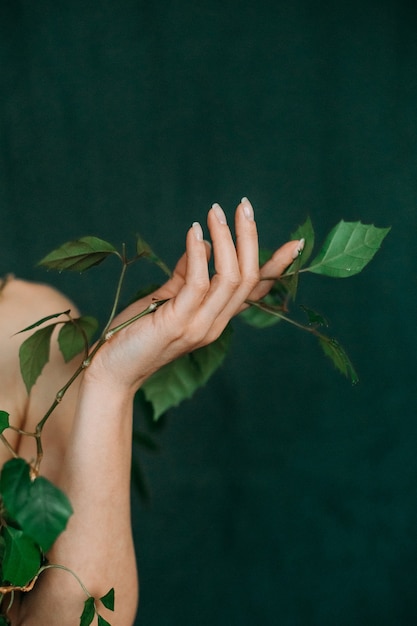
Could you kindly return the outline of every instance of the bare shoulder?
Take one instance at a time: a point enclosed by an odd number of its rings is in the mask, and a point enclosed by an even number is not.
[[[3,284],[0,291],[0,336],[8,335],[10,331],[14,333],[18,332],[28,325],[47,315],[70,309],[74,310],[75,308],[68,298],[52,287],[48,285],[14,278],[7,278]]]

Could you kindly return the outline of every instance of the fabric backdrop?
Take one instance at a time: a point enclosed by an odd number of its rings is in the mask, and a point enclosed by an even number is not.
[[[417,8],[411,0],[354,0],[350,2],[199,0],[103,0],[99,1],[0,0],[0,244],[2,273],[10,271],[26,278],[47,281],[69,294],[85,312],[104,319],[114,290],[115,269],[111,263],[80,277],[46,273],[35,265],[50,249],[72,238],[93,233],[118,245],[132,245],[138,231],[171,266],[183,249],[185,232],[193,220],[203,221],[212,202],[220,202],[230,217],[239,199],[246,194],[255,206],[262,246],[276,248],[310,214],[319,242],[341,218],[393,228],[372,264],[359,276],[340,281],[304,276],[298,301],[323,313],[331,321],[331,330],[348,350],[362,381],[354,388],[332,368],[309,335],[283,324],[259,332],[236,323],[232,351],[222,369],[197,396],[171,412],[153,435],[161,450],[154,455],[135,445],[152,496],[146,504],[133,492],[133,520],[140,569],[141,599],[137,623],[146,626],[278,625],[283,626],[406,626],[417,623],[417,429],[415,392],[416,304],[415,247],[417,186]],[[156,278],[146,266],[136,269],[129,285],[135,289]],[[145,428],[145,417],[138,413],[139,427]]]

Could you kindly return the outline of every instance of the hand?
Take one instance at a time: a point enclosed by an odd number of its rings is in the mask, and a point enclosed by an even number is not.
[[[165,364],[185,353],[208,344],[217,339],[231,318],[245,308],[245,300],[258,300],[268,293],[274,281],[297,256],[303,245],[303,241],[292,241],[279,248],[268,262],[260,269],[258,258],[258,237],[251,204],[246,198],[237,207],[235,217],[236,245],[234,242],[223,211],[216,203],[208,213],[207,222],[212,241],[215,272],[210,279],[208,267],[211,246],[203,240],[203,233],[200,224],[194,223],[186,235],[186,251],[177,264],[172,277],[160,289],[131,305],[115,318],[113,327],[142,312],[152,301],[168,300],[154,312],[141,318],[118,333],[100,348],[84,376],[113,388],[135,392],[150,375]],[[262,280],[269,277],[273,280]]]

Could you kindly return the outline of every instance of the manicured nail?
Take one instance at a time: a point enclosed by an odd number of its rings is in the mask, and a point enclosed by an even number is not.
[[[203,241],[203,233],[201,225],[200,226],[199,222],[194,222],[192,225],[193,230],[195,237],[198,241]]]
[[[254,211],[252,205],[246,196],[241,199],[241,205],[242,203],[244,213],[247,219],[251,221],[255,220],[254,219]]]
[[[223,210],[218,203],[213,203],[212,208],[214,211],[218,220],[221,224],[227,224],[227,220],[225,214]]]
[[[304,248],[305,243],[305,239],[303,238],[298,241],[298,244],[296,248],[293,253],[293,259],[295,259],[299,256],[300,256]]]

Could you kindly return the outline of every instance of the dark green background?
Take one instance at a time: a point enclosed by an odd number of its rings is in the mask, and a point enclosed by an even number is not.
[[[330,367],[311,337],[284,325],[258,332],[237,323],[232,352],[221,372],[196,398],[172,412],[158,439],[162,448],[157,457],[141,452],[153,499],[145,506],[134,496],[134,524],[141,574],[141,603],[137,622],[145,626],[254,626],[378,626],[411,625],[417,623],[417,429],[415,391],[416,317],[415,249],[417,186],[417,10],[415,2],[399,0],[349,2],[196,0],[148,2],[128,0],[56,1],[0,0],[0,138],[0,242],[2,271],[53,283],[76,300],[84,312],[105,316],[116,271],[110,264],[85,276],[65,277],[33,269],[36,262],[53,247],[78,235],[95,234],[119,244],[139,231],[171,265],[181,252],[186,229],[193,220],[203,221],[210,203],[220,201],[230,217],[242,194],[255,205],[262,246],[277,247],[309,213],[320,241],[340,218],[393,227],[376,260],[359,276],[339,282],[311,275],[302,282],[299,300],[325,314],[359,370],[361,383],[354,388]],[[148,280],[147,270],[137,269],[130,286],[141,286]]]

